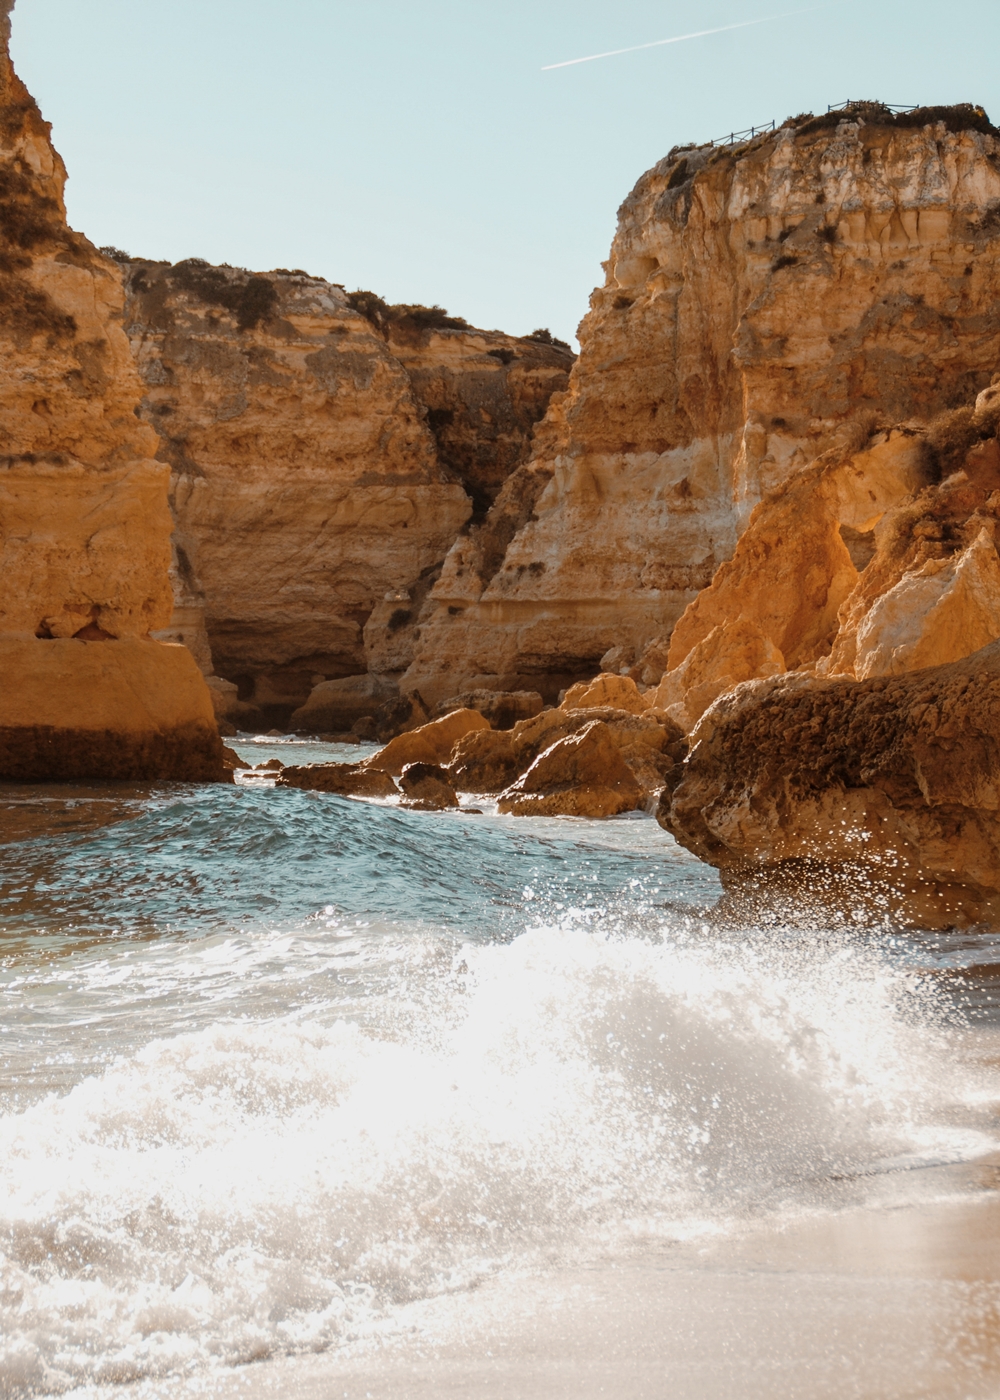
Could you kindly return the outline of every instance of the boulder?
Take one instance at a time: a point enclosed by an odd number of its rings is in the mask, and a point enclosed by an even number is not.
[[[453,750],[448,768],[449,779],[458,790],[486,794],[499,792],[513,782],[523,770],[518,757],[520,751],[515,744],[511,731],[498,731],[486,728],[470,732],[458,741]]]
[[[657,819],[683,846],[718,868],[730,893],[780,888],[802,899],[839,900],[850,909],[863,902],[868,921],[874,906],[907,923],[933,928],[979,924],[1000,927],[1000,641],[944,666],[860,681],[792,675],[748,682],[718,700],[691,735],[691,753],[662,795]]]
[[[541,753],[522,776],[499,796],[498,809],[501,813],[517,815],[607,817],[642,806],[643,792],[625,761],[606,724],[594,719],[577,733],[560,739]]]
[[[592,681],[578,683],[568,689],[559,707],[563,710],[587,709],[605,706],[638,714],[644,713],[648,703],[640,692],[634,680],[627,676],[607,674],[600,674]]]
[[[448,779],[448,773],[438,765],[420,762],[407,764],[402,770],[399,785],[408,801],[407,805],[416,805],[426,810],[439,810],[458,806],[458,798]]]
[[[456,743],[468,733],[489,728],[487,720],[475,710],[466,709],[455,711],[440,719],[428,723],[416,729],[399,735],[362,764],[399,776],[407,764],[414,763],[438,764],[447,762]]]
[[[471,708],[481,713],[495,730],[510,730],[519,721],[533,717],[542,711],[544,704],[542,696],[536,691],[502,691],[476,690],[452,697],[436,705],[433,712],[435,718],[460,708]]]
[[[604,706],[591,709],[550,709],[516,725],[512,731],[486,731],[468,735],[455,747],[449,769],[451,780],[459,790],[484,793],[499,792],[524,774],[541,752],[563,738],[576,733],[596,719],[604,723],[613,741],[642,787],[650,794],[661,789],[665,776],[684,755],[683,734],[676,724],[665,715],[639,714]]]
[[[657,688],[647,696],[651,709],[663,712],[685,732],[689,732],[717,697],[742,682],[753,678],[783,673],[785,668],[781,654],[753,620],[735,620],[715,627],[692,649],[681,663],[663,676]]]
[[[370,798],[384,798],[398,795],[398,790],[391,776],[383,771],[358,765],[339,763],[294,765],[285,766],[278,776],[276,786],[313,790],[346,796]]]
[[[249,766],[235,751],[227,746],[223,745],[222,749],[223,763],[226,768],[231,770],[244,769]]]
[[[289,724],[290,729],[312,732],[331,731],[349,731],[354,723],[364,716],[374,715],[384,703],[398,698],[398,690],[395,683],[366,673],[321,682],[313,687],[305,704],[293,712]]]

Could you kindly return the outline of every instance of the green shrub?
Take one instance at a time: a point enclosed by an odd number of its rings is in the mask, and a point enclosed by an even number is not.
[[[553,336],[548,328],[538,328],[523,339],[546,344],[561,349],[569,351],[571,348],[568,343]]]

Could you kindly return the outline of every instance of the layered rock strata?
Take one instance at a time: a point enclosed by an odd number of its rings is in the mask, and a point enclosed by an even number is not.
[[[457,541],[431,594],[434,605],[403,683],[432,703],[459,688],[537,689],[552,700],[557,689],[592,672],[609,647],[634,659],[665,642],[685,608],[731,555],[756,506],[824,454],[856,454],[879,428],[929,421],[983,390],[1000,360],[1000,216],[1000,142],[980,108],[931,109],[895,116],[876,104],[858,104],[847,112],[794,121],[740,146],[677,148],[640,180],[622,207],[604,286],[594,292],[567,394],[553,396],[530,462],[509,477],[484,523]],[[853,586],[850,523],[839,541],[817,542],[826,552],[813,603],[819,634],[801,639],[802,656],[828,646],[838,607]]]
[[[127,322],[134,355],[145,385],[141,413],[160,435],[172,470],[171,498],[176,520],[174,568],[175,611],[167,634],[188,644],[204,666],[238,687],[235,696],[217,688],[218,711],[235,721],[286,722],[317,684],[367,673],[393,681],[411,662],[419,610],[445,555],[476,508],[485,509],[503,480],[527,455],[532,429],[556,387],[564,387],[571,356],[551,345],[463,327],[423,327],[398,317],[383,326],[358,313],[341,287],[297,271],[253,273],[191,259],[173,266],[131,259],[124,267],[128,291]],[[386,685],[372,684],[367,700],[354,685],[326,690],[312,705],[323,721],[310,727],[341,731],[386,699]]]
[[[1,4],[0,68],[0,347],[5,365],[0,387],[0,670],[4,677],[0,716],[0,777],[27,780],[98,777],[222,778],[224,765],[208,692],[188,651],[150,641],[150,632],[169,622],[172,604],[169,576],[171,520],[167,502],[168,466],[156,459],[157,435],[135,416],[141,389],[121,322],[123,299],[119,272],[83,237],[67,227],[63,194],[66,173],[37,107],[14,72],[8,54],[10,4]]]

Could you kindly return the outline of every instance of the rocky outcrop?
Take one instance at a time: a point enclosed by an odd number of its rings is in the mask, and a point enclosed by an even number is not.
[[[160,433],[173,473],[175,611],[167,634],[190,645],[204,665],[238,685],[240,701],[256,705],[261,724],[285,723],[318,684],[367,672],[394,678],[410,665],[419,610],[448,550],[475,508],[485,509],[505,477],[526,457],[533,427],[555,389],[565,385],[571,354],[551,345],[477,330],[447,317],[447,326],[422,326],[413,316],[388,318],[358,313],[358,296],[299,271],[250,272],[191,259],[173,266],[137,260],[126,263],[128,335],[145,387],[141,415]],[[336,694],[324,691],[311,708],[330,712],[322,723],[306,715],[299,728],[350,728],[334,714]]]
[[[469,733],[482,730],[489,731],[488,722],[476,710],[455,710],[446,716],[428,723],[394,738],[375,754],[363,762],[362,766],[380,769],[398,778],[408,764],[423,764],[436,765],[447,763],[455,745]]]
[[[222,779],[222,753],[208,692],[189,654],[149,639],[171,616],[168,467],[156,458],[158,436],[135,416],[141,389],[121,323],[123,300],[119,270],[66,224],[63,190],[66,173],[37,107],[14,72],[7,51],[9,5],[1,6],[0,72],[0,340],[5,368],[0,385],[0,665],[4,678],[0,717],[0,778],[31,780],[97,777]]]
[[[863,906],[868,921],[873,908],[902,921],[932,928],[1000,923],[1000,641],[960,661],[911,673],[861,680],[785,676],[746,684],[719,700],[693,732],[691,756],[664,793],[658,814],[661,824],[685,846],[720,869],[724,883],[745,909],[757,897],[783,891],[810,905],[838,904],[849,913]]]
[[[547,816],[608,817],[642,806],[643,793],[608,729],[599,719],[592,719],[577,733],[557,740],[544,750],[521,777],[498,797],[498,811],[503,814]]]
[[[440,717],[456,709],[475,709],[486,719],[492,728],[500,730],[512,729],[519,721],[532,718],[543,710],[544,704],[541,696],[536,692],[498,692],[480,690],[453,696],[437,705],[433,712],[434,717]]]
[[[820,458],[831,465],[866,452],[873,472],[879,448],[899,464],[914,424],[926,424],[987,387],[1000,359],[1000,219],[1000,142],[980,108],[929,109],[895,116],[876,104],[857,104],[849,111],[794,121],[735,148],[678,148],[643,177],[623,205],[603,287],[593,293],[567,395],[554,397],[536,434],[534,459],[509,477],[484,522],[456,542],[430,595],[434,605],[403,683],[432,703],[461,688],[537,689],[550,700],[565,685],[592,674],[609,647],[636,658],[669,635],[685,609],[731,557],[756,508]],[[831,495],[801,549],[817,555],[804,597],[773,602],[788,627],[781,640],[762,629],[790,667],[823,658],[866,550],[866,521],[847,523]],[[687,646],[732,617],[726,605]],[[774,545],[757,530],[758,561]],[[787,525],[804,519],[786,498]]]
[[[598,705],[586,708],[550,709],[529,720],[518,723],[509,731],[479,730],[461,739],[452,750],[449,772],[452,782],[459,790],[480,793],[499,793],[524,775],[542,753],[565,738],[579,733],[590,724],[599,721],[643,792],[644,800],[660,792],[665,780],[684,756],[681,731],[666,718]]]

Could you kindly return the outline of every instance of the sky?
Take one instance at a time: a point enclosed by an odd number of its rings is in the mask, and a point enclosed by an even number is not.
[[[12,45],[15,65],[53,126],[53,138],[69,169],[69,221],[99,245],[112,244],[138,256],[174,261],[193,256],[258,270],[296,268],[397,301],[438,304],[478,325],[523,334],[543,325],[571,342],[614,235],[617,208],[641,174],[676,144],[713,139],[729,131],[858,98],[913,105],[974,101],[1000,122],[1000,0],[835,0],[818,6],[765,0],[289,0],[16,0]],[[567,60],[758,19],[766,22],[559,68]]]

